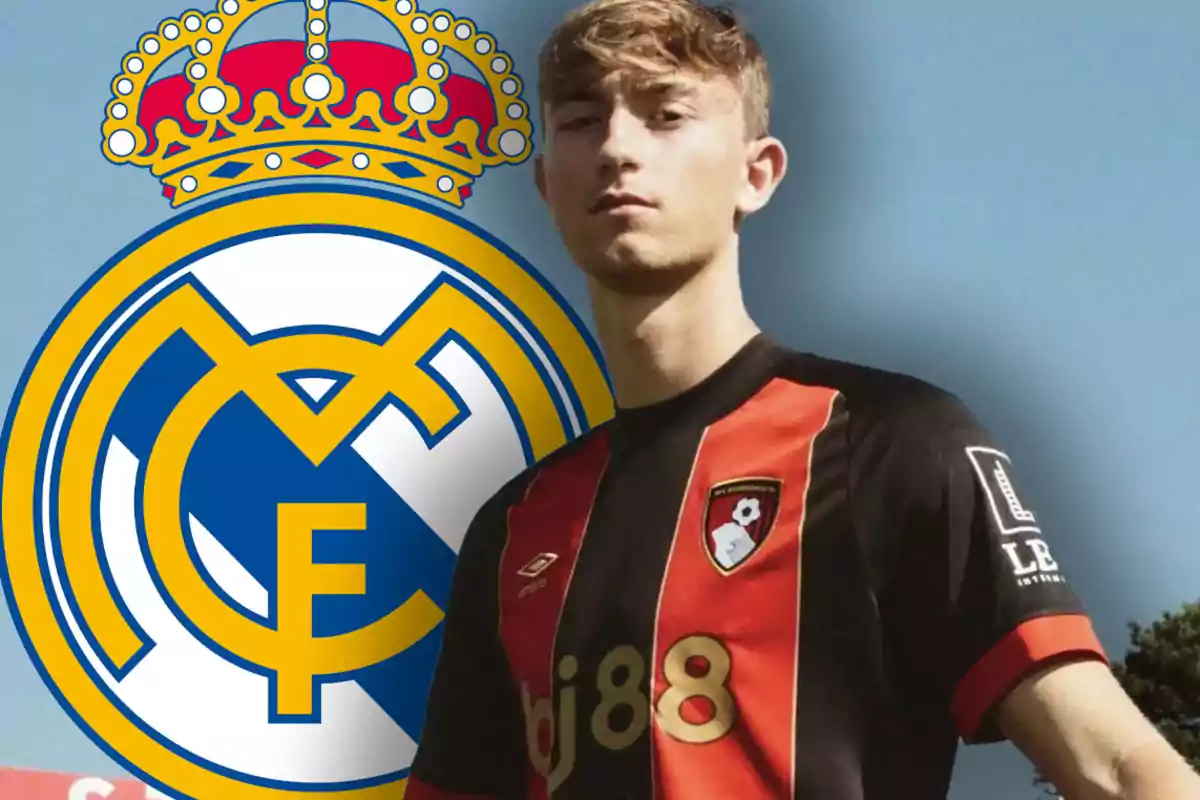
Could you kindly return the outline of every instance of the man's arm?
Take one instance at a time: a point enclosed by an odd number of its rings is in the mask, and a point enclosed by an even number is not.
[[[500,556],[505,540],[504,493],[493,498],[478,512],[465,537],[458,556],[444,626],[441,649],[428,700],[423,730],[405,795],[406,800],[512,800],[525,797],[525,756],[523,713],[498,632],[497,585]]]
[[[1021,681],[999,705],[997,721],[1001,730],[1035,765],[1067,800],[1200,800],[1200,777],[1155,729],[1127,695],[1106,665],[1097,661],[1075,661],[1046,666]]]
[[[908,637],[945,655],[932,673],[950,697],[952,715],[965,744],[1011,740],[1069,800],[1108,799],[1200,800],[1200,782],[1133,703],[1110,672],[1107,657],[1023,493],[1013,464],[958,399],[936,390],[907,398],[887,459],[902,503],[892,512],[904,522],[902,575],[925,575],[929,580],[903,585],[914,609],[907,618]]]

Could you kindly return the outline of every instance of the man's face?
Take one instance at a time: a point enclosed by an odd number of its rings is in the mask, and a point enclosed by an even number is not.
[[[739,88],[730,80],[718,77],[705,78],[687,71],[635,82],[623,74],[613,74],[581,96],[547,108],[545,148],[537,163],[539,188],[572,257],[593,278],[613,290],[632,294],[669,290],[709,261],[715,253],[732,244],[736,211],[746,210],[748,143]]]

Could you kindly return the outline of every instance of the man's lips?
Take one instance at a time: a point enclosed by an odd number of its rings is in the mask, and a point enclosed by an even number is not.
[[[629,193],[607,193],[599,198],[590,209],[590,213],[597,214],[625,207],[654,207],[652,202],[640,196]]]

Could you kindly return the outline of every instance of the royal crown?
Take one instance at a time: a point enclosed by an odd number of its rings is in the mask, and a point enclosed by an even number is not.
[[[421,12],[413,0],[335,0],[375,10],[401,34],[407,49],[369,41],[330,41],[329,0],[306,0],[305,41],[267,41],[226,49],[235,32],[251,17],[269,7],[298,0],[220,0],[214,13],[189,11],[141,37],[136,51],[124,56],[122,72],[112,80],[113,95],[102,130],[104,155],[112,162],[147,167],[163,183],[163,193],[175,207],[212,193],[265,180],[330,177],[382,182],[433,196],[460,207],[470,194],[473,181],[488,167],[525,161],[532,149],[532,127],[527,106],[520,98],[522,82],[492,36],[444,10]],[[192,56],[181,74],[150,81],[157,69],[175,54],[188,50]],[[449,49],[466,59],[484,76],[483,81],[451,72],[443,56]]]

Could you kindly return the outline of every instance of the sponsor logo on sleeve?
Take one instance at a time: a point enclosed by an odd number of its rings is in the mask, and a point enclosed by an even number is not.
[[[1012,465],[1008,455],[996,449],[975,446],[966,448],[966,452],[976,472],[987,497],[999,534],[1012,535],[1020,533],[1041,533],[1040,528],[1032,511],[1025,506],[1017,495],[1010,473]]]
[[[1058,564],[1052,556],[1048,544],[1041,538],[1042,532],[1035,515],[1018,496],[1012,477],[1012,461],[1006,453],[992,448],[976,446],[965,449],[987,498],[991,516],[1000,539],[998,543],[1006,557],[1019,587],[1041,584],[1065,583]]]

